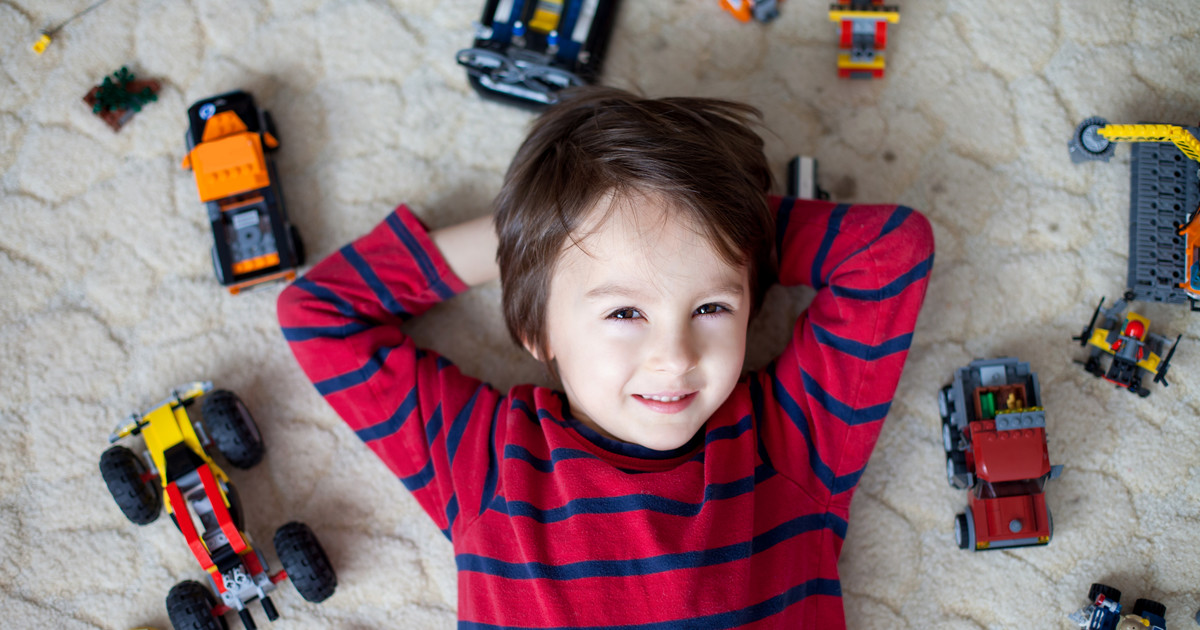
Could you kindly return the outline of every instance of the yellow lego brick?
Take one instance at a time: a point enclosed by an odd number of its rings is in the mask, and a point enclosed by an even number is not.
[[[856,70],[883,70],[885,66],[884,54],[877,54],[872,62],[858,62],[852,61],[849,53],[839,53],[838,58],[837,66],[839,69]]]
[[[51,38],[47,33],[42,33],[38,41],[33,44],[32,48],[35,53],[41,55],[49,44],[52,42]]]
[[[529,29],[537,32],[548,33],[557,29],[562,15],[562,0],[539,0],[533,17],[528,24]]]
[[[1200,162],[1200,142],[1186,129],[1180,126],[1161,124],[1111,124],[1100,128],[1097,133],[1111,141],[1118,142],[1171,142],[1190,159]]]
[[[844,20],[865,20],[886,21],[890,23],[897,23],[901,17],[897,7],[883,6],[876,10],[845,10],[836,8],[841,5],[834,5],[829,12],[830,21],[837,22]]]

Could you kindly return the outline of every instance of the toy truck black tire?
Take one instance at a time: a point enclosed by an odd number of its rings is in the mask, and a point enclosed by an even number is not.
[[[115,502],[129,520],[139,525],[146,525],[156,520],[161,510],[161,488],[152,480],[142,481],[148,467],[129,449],[118,445],[110,448],[101,455],[100,466],[101,474]]]
[[[305,245],[297,229],[294,225],[289,225],[289,233],[292,240],[292,244],[296,267],[302,267],[306,262],[306,250]]]
[[[332,595],[337,585],[336,574],[316,536],[307,525],[297,522],[289,522],[278,529],[274,537],[274,543],[277,556],[293,585],[303,598],[310,602],[319,603]]]
[[[1145,613],[1149,613],[1159,617],[1165,617],[1166,611],[1166,606],[1159,602],[1152,600],[1140,598],[1136,600],[1132,610],[1132,614],[1141,617]]]
[[[975,550],[976,542],[972,512],[968,509],[966,513],[961,513],[956,516],[955,523],[955,537],[957,545],[961,549]]]
[[[202,407],[203,418],[210,437],[219,451],[234,467],[248,469],[260,462],[264,453],[264,447],[259,430],[248,410],[236,395],[226,390],[216,390],[205,396]]]
[[[216,600],[209,589],[197,582],[189,580],[180,583],[173,587],[166,598],[166,604],[170,621],[175,630],[229,630],[224,619],[213,615],[211,610],[217,606]]]
[[[1106,599],[1119,603],[1122,595],[1120,590],[1100,583],[1093,583],[1090,588],[1088,597],[1089,601],[1094,602],[1100,594],[1104,595]]]

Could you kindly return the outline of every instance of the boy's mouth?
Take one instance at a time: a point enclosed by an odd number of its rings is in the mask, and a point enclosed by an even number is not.
[[[653,410],[660,413],[676,413],[687,408],[696,397],[697,392],[691,392],[687,393],[675,393],[653,394],[641,395],[643,394],[634,394],[633,397],[639,402]]]

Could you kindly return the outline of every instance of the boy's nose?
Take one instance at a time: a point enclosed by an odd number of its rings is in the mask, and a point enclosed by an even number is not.
[[[699,359],[699,353],[696,340],[693,334],[685,329],[664,331],[652,340],[649,356],[649,367],[654,371],[672,374],[684,374],[696,367]]]

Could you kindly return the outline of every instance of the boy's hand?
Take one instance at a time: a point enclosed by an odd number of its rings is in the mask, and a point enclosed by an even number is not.
[[[430,232],[431,239],[439,249],[453,272],[466,284],[474,286],[491,281],[500,275],[496,259],[498,241],[490,214],[469,221]]]

